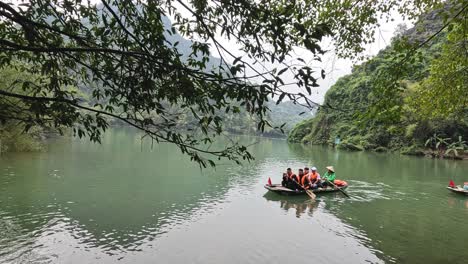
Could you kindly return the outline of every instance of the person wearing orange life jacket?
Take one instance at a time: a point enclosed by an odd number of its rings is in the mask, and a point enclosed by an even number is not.
[[[295,190],[296,190],[300,189],[300,186],[301,178],[303,174],[302,170],[299,170],[299,175],[293,174],[289,167],[288,169],[289,182],[289,186],[288,188]]]
[[[289,180],[290,180],[294,177],[295,177],[297,176],[293,173],[291,168],[287,168],[286,175]]]
[[[304,175],[301,179],[301,184],[305,189],[309,189],[310,187],[310,177],[309,173],[310,175],[309,169],[310,168],[306,167],[304,169]]]
[[[321,183],[321,177],[319,173],[317,172],[317,168],[312,166],[311,171],[309,174],[309,178],[310,186],[312,189],[315,189],[321,186],[320,181]]]
[[[302,169],[299,169],[298,173],[296,176],[295,173],[292,177],[292,182],[291,189],[295,189],[297,190],[302,189],[301,186],[301,181],[304,176],[304,173]]]
[[[308,167],[305,167],[304,169],[304,173],[307,177],[308,176],[310,172]]]
[[[300,181],[298,176],[292,172],[291,168],[287,168],[286,174],[283,174],[283,178],[284,186],[290,189],[297,189],[298,187],[296,182],[298,182]]]

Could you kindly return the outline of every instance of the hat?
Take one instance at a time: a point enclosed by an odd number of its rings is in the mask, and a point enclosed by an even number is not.
[[[328,166],[325,168],[331,171],[334,172],[334,170],[333,166]]]
[[[318,169],[316,167],[312,167],[311,169],[312,171],[316,171]]]

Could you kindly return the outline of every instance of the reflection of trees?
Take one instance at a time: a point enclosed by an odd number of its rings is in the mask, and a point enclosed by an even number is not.
[[[368,239],[363,241],[364,245],[377,249],[376,253],[378,257],[388,261],[392,259],[398,263],[460,263],[459,259],[466,259],[466,245],[463,234],[468,234],[468,227],[465,220],[467,215],[468,201],[465,197],[442,192],[439,197],[433,193],[427,196],[416,193],[396,199],[379,199],[368,202],[362,202],[337,206],[336,204],[326,203],[324,208],[346,223],[362,231]]]
[[[79,244],[102,249],[104,253],[110,254],[117,250],[135,250],[138,246],[183,223],[201,212],[206,213],[212,205],[223,200],[227,192],[232,188],[251,186],[253,179],[258,176],[254,169],[259,166],[256,161],[241,167],[229,164],[219,165],[216,171],[208,169],[200,171],[198,166],[187,159],[182,159],[178,149],[168,144],[160,144],[154,149],[141,149],[140,136],[131,129],[114,129],[105,134],[101,145],[73,140],[72,144],[58,144],[50,145],[50,152],[19,156],[7,163],[3,159],[1,165],[8,164],[17,175],[25,175],[24,179],[0,174],[0,183],[7,187],[0,192],[0,201],[5,202],[0,209],[0,216],[10,218],[22,235],[34,234],[30,241],[35,241],[44,232],[57,227],[57,223],[47,224],[56,219],[62,226],[52,231],[69,233]],[[251,150],[259,161],[274,151],[273,147],[286,146],[282,141],[266,139],[261,139],[262,143],[252,145]],[[260,141],[258,137],[231,136],[247,145]],[[0,243],[4,232],[12,232],[0,222]],[[16,235],[11,241],[16,242]]]
[[[309,160],[319,168],[326,163],[334,164],[337,171],[337,177],[348,181],[351,187],[347,190],[353,198],[342,202],[335,200],[331,203],[326,202],[323,208],[351,226],[362,231],[369,239],[362,242],[366,245],[377,250],[377,255],[386,261],[393,257],[399,263],[458,263],[460,259],[467,259],[466,246],[463,235],[468,233],[468,226],[465,222],[468,211],[468,201],[465,197],[450,193],[444,189],[450,179],[460,182],[464,181],[460,176],[465,175],[467,167],[464,163],[445,160],[434,160],[379,153],[338,151],[319,146],[289,144],[289,149],[297,160]],[[333,155],[339,152],[339,158]]]
[[[281,208],[285,210],[285,211],[289,211],[290,209],[295,210],[296,217],[299,218],[307,211],[308,215],[312,216],[314,211],[317,207],[319,203],[318,201],[314,201],[309,198],[300,197],[296,197],[280,196],[280,195],[268,192],[263,196],[266,200],[275,202],[279,202]]]

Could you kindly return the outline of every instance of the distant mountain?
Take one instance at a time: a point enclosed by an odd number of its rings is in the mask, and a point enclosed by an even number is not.
[[[187,59],[190,54],[192,50],[191,46],[193,42],[187,39],[186,39],[177,32],[174,34],[170,34],[166,32],[165,31],[165,36],[167,41],[171,43],[173,46],[176,42],[177,44],[177,50],[183,55],[181,59]],[[206,66],[207,66],[206,69],[212,69],[218,67],[221,63],[221,59],[213,56],[210,56],[210,58]],[[162,20],[165,30],[171,30],[172,24],[171,20],[166,16],[162,16]]]
[[[269,118],[275,126],[279,126],[285,123],[284,130],[287,131],[291,130],[296,124],[306,119],[312,118],[315,114],[316,110],[312,111],[305,107],[300,105],[294,104],[294,101],[285,101],[277,105],[275,102],[269,102],[268,105],[271,111]]]
[[[290,101],[283,102],[277,105],[274,101],[267,103],[271,111],[268,116],[268,119],[273,126],[280,126],[284,123],[287,123],[283,128],[286,133],[294,127],[299,122],[305,119],[312,117],[315,112],[311,112],[303,106],[297,105]],[[257,120],[244,111],[235,116],[233,115],[225,115],[221,113],[225,122],[225,126],[228,131],[239,133],[248,133],[263,134],[256,131]],[[166,37],[169,42],[173,44],[177,43],[177,50],[186,58],[192,51],[191,46],[193,41],[186,39],[177,32],[174,34],[166,34]],[[219,67],[221,60],[215,56],[210,56],[210,60],[207,64],[207,69]],[[162,17],[162,19],[165,29],[171,30],[172,25],[171,20],[167,17]],[[272,136],[278,136],[283,137],[285,135],[273,130],[271,130],[264,133]],[[193,120],[189,119],[186,120],[189,127],[192,127]]]
[[[267,120],[274,126],[280,126],[284,123],[287,123],[283,128],[286,134],[279,133],[281,132],[267,127],[264,133],[257,131],[258,118],[251,115],[236,102],[232,104],[241,107],[241,112],[237,114],[228,113],[227,115],[224,111],[220,111],[216,114],[223,119],[225,130],[233,133],[248,134],[265,135],[277,137],[285,137],[289,131],[299,122],[305,119],[312,117],[312,113],[307,109],[290,101],[283,102],[277,105],[273,100],[267,104],[271,111],[267,116]],[[182,55],[182,60],[186,60],[192,52],[192,41],[185,38],[177,31],[172,34],[165,32],[166,41],[173,45],[177,44],[176,48]],[[193,117],[191,112],[187,110],[183,114],[179,116],[179,127],[183,129],[196,129],[198,126],[198,121]],[[210,56],[206,66],[207,71],[218,68],[221,64],[221,59],[213,56]],[[169,17],[164,16],[161,18],[165,31],[171,31],[172,23]],[[167,102],[162,104],[173,112],[180,112],[180,107],[176,105],[170,105]],[[86,87],[79,87],[83,94],[83,99],[89,100],[88,95],[91,90]],[[300,115],[303,111],[304,113]]]

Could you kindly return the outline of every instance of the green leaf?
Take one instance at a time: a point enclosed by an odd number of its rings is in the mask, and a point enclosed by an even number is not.
[[[285,72],[289,69],[289,67],[285,67],[287,68],[284,68],[278,72],[277,76],[279,76]]]
[[[279,105],[286,95],[287,94],[283,92],[279,97],[278,101],[277,99],[276,105]]]

